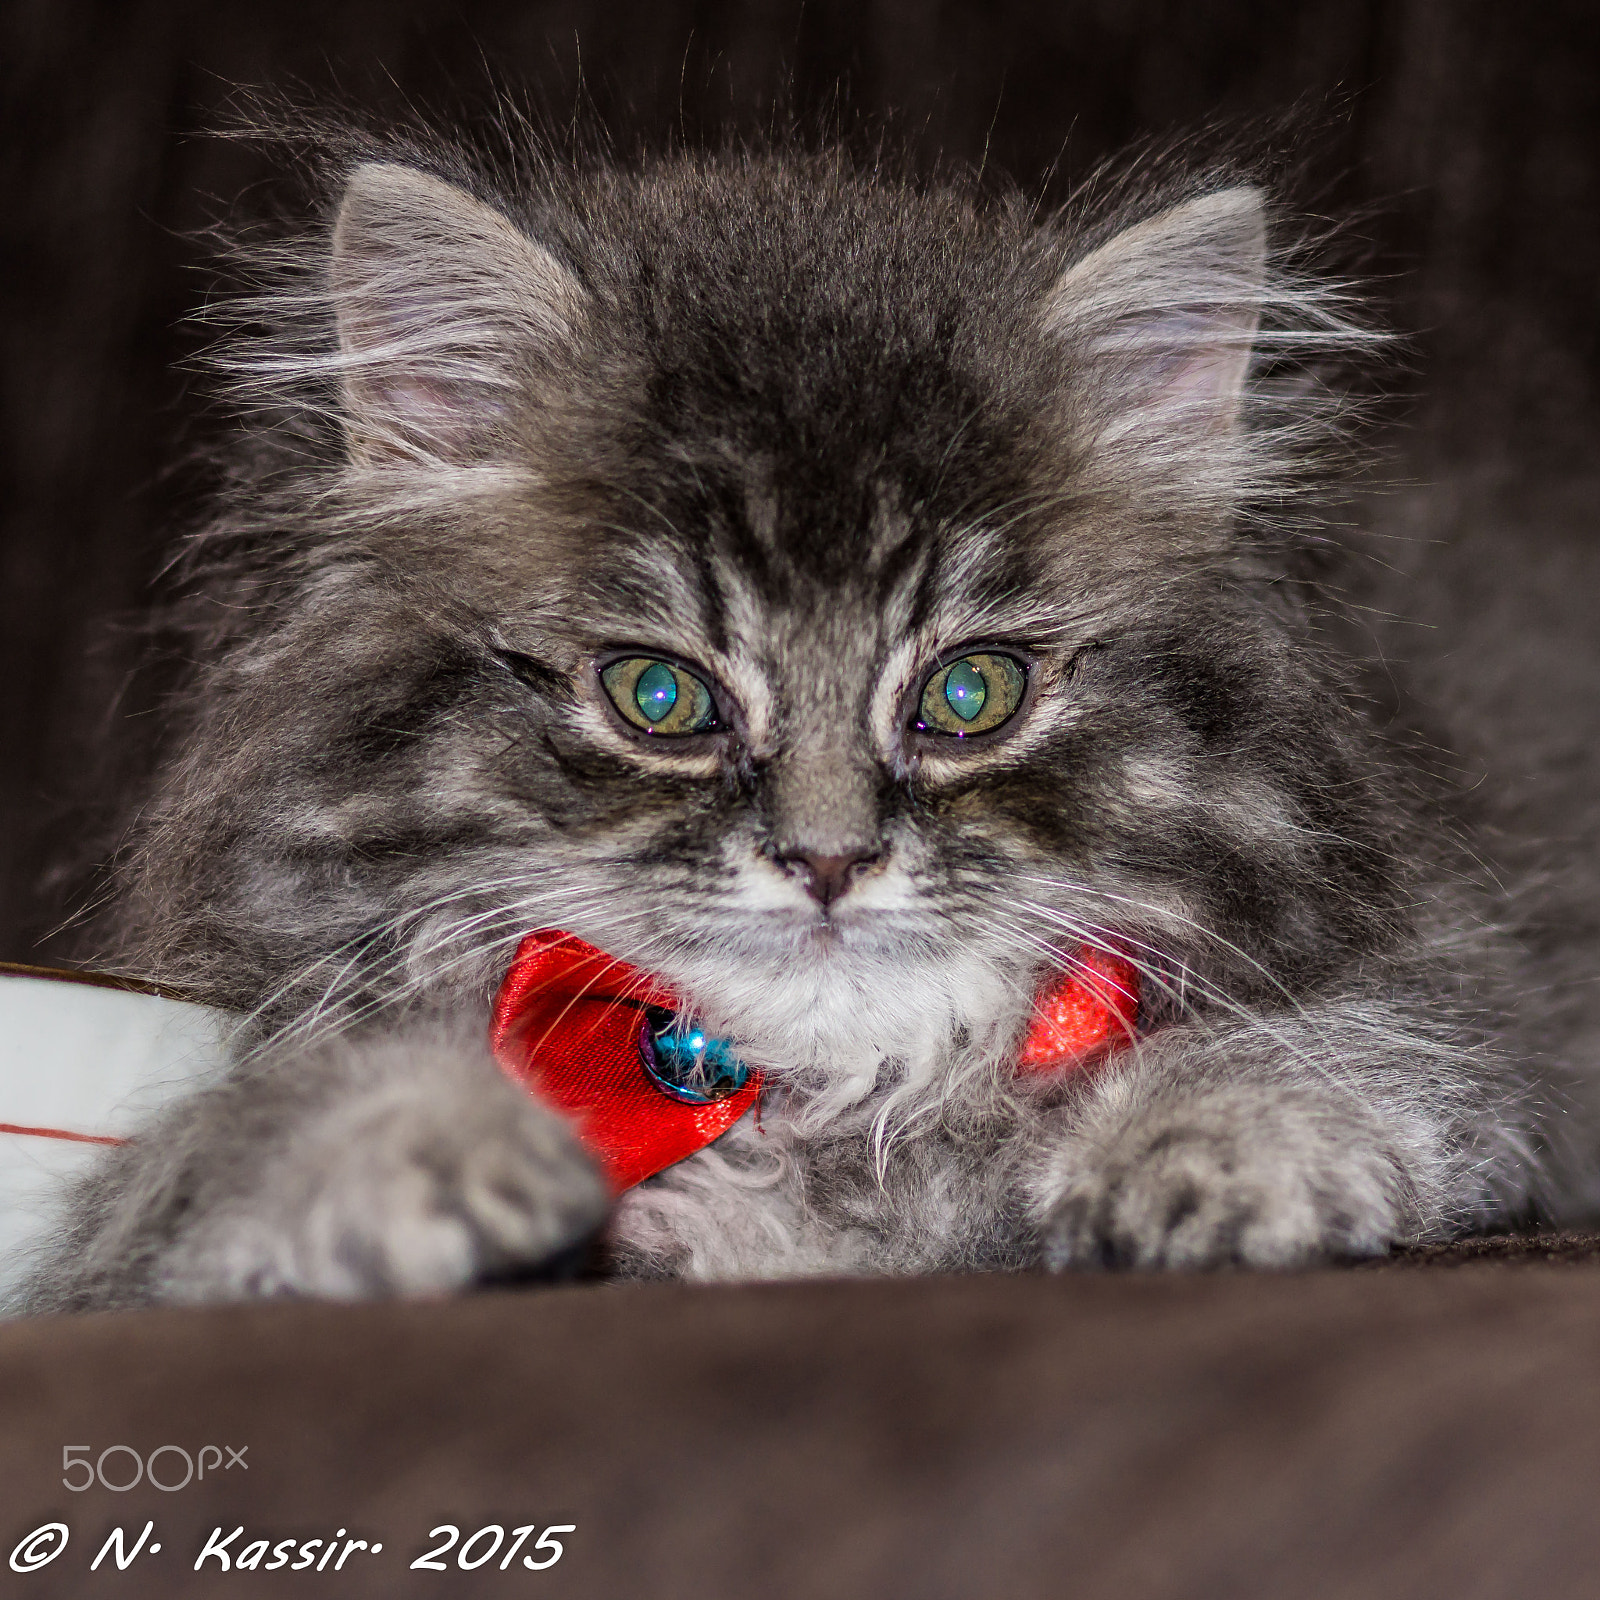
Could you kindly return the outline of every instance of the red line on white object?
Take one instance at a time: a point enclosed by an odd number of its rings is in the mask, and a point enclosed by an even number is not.
[[[126,1144],[126,1140],[118,1137],[85,1134],[57,1129],[0,1123],[0,1134],[9,1134],[41,1137],[76,1142],[84,1142],[115,1146]]]

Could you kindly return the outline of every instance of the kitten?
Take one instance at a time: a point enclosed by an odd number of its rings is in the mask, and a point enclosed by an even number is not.
[[[236,359],[248,410],[229,493],[194,557],[196,669],[179,746],[141,818],[119,918],[122,963],[255,1017],[255,1042],[228,1082],[181,1104],[87,1181],[30,1303],[61,1308],[284,1295],[395,1296],[551,1269],[602,1227],[614,1272],[694,1278],[1071,1266],[1283,1266],[1430,1239],[1560,1206],[1579,1180],[1545,1126],[1554,1091],[1496,1035],[1501,964],[1489,914],[1397,755],[1365,723],[1298,571],[1292,510],[1335,410],[1316,364],[1365,341],[1337,293],[1284,270],[1263,190],[1222,172],[1148,185],[1038,221],[1021,201],[853,168],[843,155],[735,154],[567,172],[526,152],[512,184],[438,144],[333,148],[328,210],[251,313],[271,326]],[[566,1124],[500,1073],[485,1045],[489,1004],[520,937],[561,927],[667,982],[765,1074],[762,1114],[615,1202]],[[1142,1039],[1096,1072],[1034,1082],[1010,1070],[1036,992],[1086,943],[1124,952],[1143,970]],[[957,668],[985,703],[970,731],[928,705]],[[682,702],[668,728],[641,714],[645,672]]]

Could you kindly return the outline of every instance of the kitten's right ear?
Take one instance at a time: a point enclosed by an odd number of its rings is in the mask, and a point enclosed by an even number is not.
[[[1064,272],[1050,291],[1043,314],[1046,331],[1071,341],[1101,375],[1101,415],[1112,434],[1141,434],[1181,446],[1232,432],[1236,425],[1266,288],[1266,229],[1261,191],[1242,184],[1190,199],[1120,232]]]
[[[535,387],[570,349],[582,315],[583,293],[571,274],[546,250],[494,209],[437,177],[399,164],[369,161],[352,172],[335,220],[330,276],[339,340],[338,364],[351,456],[362,465],[456,463],[490,458]]]

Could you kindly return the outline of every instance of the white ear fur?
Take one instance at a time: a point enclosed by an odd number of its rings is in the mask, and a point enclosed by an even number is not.
[[[1123,231],[1063,274],[1049,294],[1043,318],[1048,332],[1071,339],[1096,361],[1108,384],[1117,417],[1112,431],[1185,431],[1202,434],[1231,431],[1236,424],[1265,289],[1265,224],[1260,191],[1246,185],[1195,198]]]
[[[356,168],[349,181],[335,222],[330,276],[339,336],[339,365],[352,457],[368,465],[388,460],[457,462],[487,454],[527,387],[565,348],[582,314],[579,285],[554,257],[490,207],[443,180],[402,165],[372,161]]]

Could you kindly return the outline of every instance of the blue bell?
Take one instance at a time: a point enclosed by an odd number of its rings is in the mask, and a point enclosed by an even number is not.
[[[726,1098],[744,1088],[750,1070],[735,1054],[731,1040],[708,1037],[702,1028],[682,1022],[677,1014],[661,1007],[648,1006],[638,1041],[639,1054],[647,1075],[662,1092],[681,1102],[706,1105]]]

